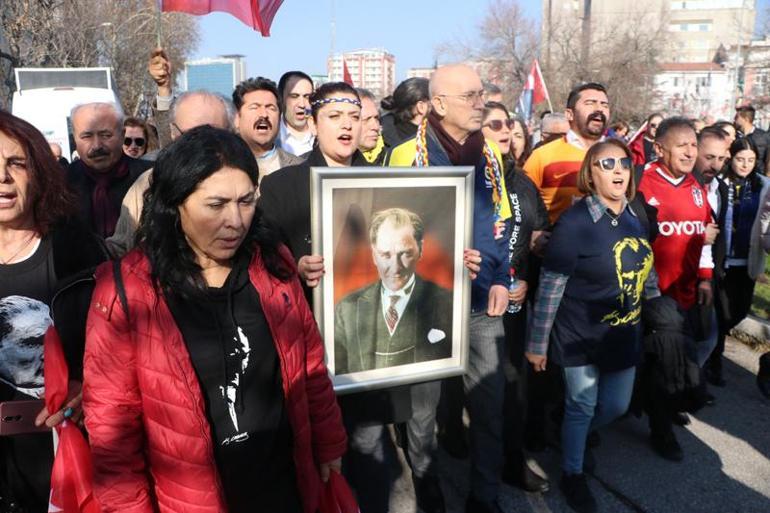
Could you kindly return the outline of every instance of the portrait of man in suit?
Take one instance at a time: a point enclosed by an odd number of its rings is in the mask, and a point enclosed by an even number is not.
[[[379,280],[355,291],[342,298],[335,308],[334,343],[335,375],[422,362],[450,357],[452,353],[452,292],[417,275],[415,269],[423,253],[424,226],[422,219],[415,213],[402,208],[391,208],[375,212],[371,220],[368,234],[374,263],[378,272]]]

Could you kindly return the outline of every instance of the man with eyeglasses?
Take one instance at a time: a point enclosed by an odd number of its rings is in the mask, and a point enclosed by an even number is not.
[[[279,80],[278,87],[283,107],[283,113],[280,127],[279,146],[284,150],[296,156],[302,156],[311,151],[315,140],[308,123],[310,106],[309,99],[314,89],[312,79],[306,73],[299,71],[290,71],[283,74]]]
[[[509,268],[508,245],[512,215],[504,180],[502,157],[496,145],[485,140],[481,131],[486,95],[480,79],[474,70],[465,65],[452,65],[437,69],[429,81],[431,112],[418,127],[416,136],[395,147],[388,160],[389,166],[471,166],[475,168],[473,229],[473,246],[478,249],[465,251],[464,259],[467,267],[475,269],[471,292],[471,312],[469,328],[470,359],[467,373],[463,377],[470,423],[471,469],[470,491],[465,510],[469,513],[502,512],[497,502],[504,456],[503,437],[503,404],[506,381],[502,365],[505,343],[502,316],[508,305]],[[432,396],[435,406],[440,396],[440,382],[433,382],[412,387],[412,391]],[[416,485],[423,485],[437,479],[428,471]],[[435,452],[435,437],[431,434],[430,452]],[[443,502],[440,507],[428,511],[444,511]],[[418,506],[423,508],[418,494]],[[434,416],[429,427],[433,427]]]
[[[204,91],[190,91],[182,94],[174,99],[170,111],[170,136],[173,141],[188,130],[198,126],[207,125],[227,130],[233,131],[233,108],[229,101],[217,94]],[[133,183],[119,202],[120,207],[120,214],[115,227],[114,234],[105,240],[108,249],[114,258],[120,257],[134,247],[134,237],[143,205],[143,194],[149,187],[152,168],[140,174]],[[143,170],[153,163],[140,160],[144,165]]]
[[[565,116],[569,124],[569,129],[564,137],[557,139],[534,150],[524,165],[524,171],[538,188],[549,212],[549,220],[553,224],[563,212],[582,196],[577,187],[577,178],[580,167],[587,150],[602,138],[610,116],[609,103],[606,88],[600,83],[586,83],[575,87],[569,94],[565,111]]]
[[[70,115],[76,147],[80,159],[69,165],[67,177],[70,188],[78,195],[80,218],[92,231],[105,239],[113,234],[121,209],[121,202],[126,193],[138,176],[152,164],[124,155],[123,148],[124,136],[123,113],[117,105],[110,103],[89,103],[74,107]]]
[[[707,192],[692,174],[695,167],[699,149],[694,127],[688,119],[680,117],[663,119],[657,128],[655,142],[656,160],[647,165],[637,189],[652,212],[651,218],[657,221],[657,235],[652,243],[655,269],[657,273],[661,293],[674,299],[680,308],[687,313],[686,325],[694,341],[706,338],[698,333],[696,316],[700,305],[705,311],[711,306],[713,296],[711,282],[713,271],[712,245],[718,233],[713,220]],[[656,394],[646,405],[649,417],[652,447],[661,457],[673,461],[682,461],[683,453],[673,431],[673,423],[680,417],[666,398]],[[713,154],[719,156],[719,149]]]
[[[123,144],[123,150],[125,154],[133,158],[141,158],[147,151],[148,133],[146,124],[139,119],[134,117],[128,117],[124,122],[124,126],[125,132]]]

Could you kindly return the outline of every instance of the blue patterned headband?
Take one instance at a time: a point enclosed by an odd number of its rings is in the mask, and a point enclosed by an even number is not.
[[[316,100],[311,103],[311,107],[318,107],[332,103],[347,103],[352,104],[356,106],[361,107],[361,103],[358,99],[343,97],[329,97],[322,99]]]

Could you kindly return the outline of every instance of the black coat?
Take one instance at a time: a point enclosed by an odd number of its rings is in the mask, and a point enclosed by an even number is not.
[[[281,169],[265,177],[260,185],[260,196],[258,204],[268,222],[278,228],[280,235],[291,251],[296,261],[303,256],[311,254],[312,248],[311,241],[310,167],[328,167],[328,165],[317,145],[310,153],[305,163]],[[403,422],[411,417],[411,403],[410,386],[402,386],[393,388],[345,395],[338,398],[346,424],[356,424],[360,422]],[[352,166],[365,166],[369,165],[360,153],[356,152],[353,158]],[[306,288],[306,296],[312,306],[310,290]]]
[[[96,233],[92,205],[92,195],[96,184],[83,170],[83,162],[76,161],[69,165],[67,176],[67,182],[72,191],[77,195],[79,208],[79,217],[86,227]],[[124,177],[114,180],[110,185],[108,192],[110,202],[118,215],[114,218],[118,219],[120,212],[122,201],[128,190],[142,173],[153,166],[153,162],[131,158],[127,156],[122,157],[128,161],[128,172]]]
[[[265,218],[278,229],[283,240],[290,249],[296,261],[303,256],[312,254],[310,184],[310,167],[328,167],[320,150],[316,146],[310,153],[306,161],[300,164],[281,169],[265,177],[260,184],[260,196],[257,204],[261,209]],[[357,150],[353,157],[352,166],[365,166],[369,165],[361,154]]]
[[[535,185],[522,171],[510,166],[505,175],[505,183],[513,216],[511,234],[509,242],[510,265],[518,279],[529,281],[529,263],[530,243],[533,231],[541,231],[549,229],[549,223],[547,210],[540,194]]]

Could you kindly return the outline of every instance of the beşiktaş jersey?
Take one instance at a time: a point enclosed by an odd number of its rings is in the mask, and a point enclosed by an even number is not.
[[[697,284],[700,279],[710,279],[713,271],[713,262],[710,245],[704,245],[706,225],[712,221],[706,191],[690,173],[679,179],[673,179],[658,162],[652,162],[646,167],[638,188],[643,195],[647,204],[657,209],[657,224],[659,233],[652,246],[654,255],[655,268],[658,275],[661,293],[672,296],[682,308],[688,309],[694,305],[697,299]]]

